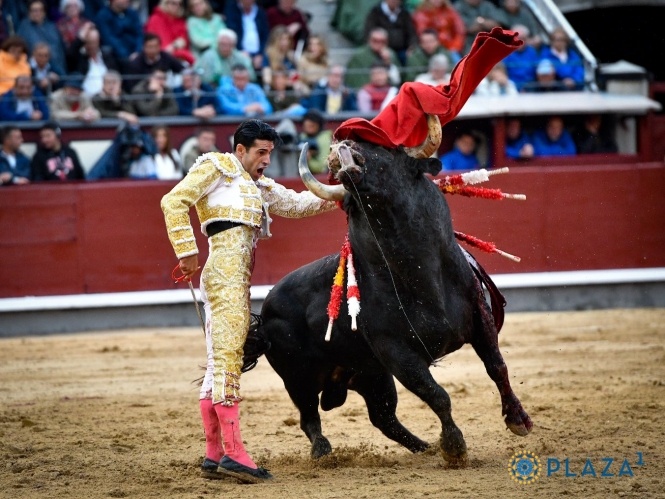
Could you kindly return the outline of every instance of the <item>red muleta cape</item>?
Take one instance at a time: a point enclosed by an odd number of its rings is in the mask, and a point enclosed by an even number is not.
[[[341,141],[347,139],[367,142],[390,148],[401,146],[412,147],[420,145],[428,136],[427,114],[438,114],[442,126],[456,117],[479,83],[497,63],[524,43],[516,38],[518,33],[495,28],[489,33],[479,33],[476,38],[470,51],[453,69],[449,84],[434,87],[418,82],[408,82],[403,85],[398,94],[385,109],[370,121],[363,118],[352,118],[342,123],[334,133],[334,138]]]

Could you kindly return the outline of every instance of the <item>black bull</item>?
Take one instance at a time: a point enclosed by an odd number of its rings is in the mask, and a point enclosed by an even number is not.
[[[324,340],[328,322],[327,309],[333,280],[339,261],[339,254],[327,256],[294,271],[279,281],[266,298],[261,313],[263,322],[258,331],[261,342],[267,340],[271,346],[265,354],[270,364],[283,380],[290,397],[299,410],[301,427],[310,440],[312,456],[319,457],[331,452],[330,442],[322,433],[318,406],[327,411],[344,404],[348,388],[357,391],[365,400],[371,422],[386,436],[414,452],[426,450],[428,444],[408,431],[396,417],[397,394],[393,376],[428,405],[440,419],[442,426],[440,445],[445,459],[451,464],[464,464],[466,457],[466,446],[462,433],[452,419],[450,395],[432,378],[429,368],[433,361],[470,343],[498,388],[506,426],[516,434],[525,436],[533,425],[510,386],[507,369],[498,347],[498,332],[480,283],[455,239],[448,205],[438,188],[424,173],[437,174],[442,167],[438,159],[416,159],[407,155],[403,149],[388,149],[370,144],[350,142],[345,143],[347,157],[353,157],[352,164],[332,169],[346,190],[343,207],[348,216],[349,234],[360,293],[361,308],[357,331],[353,331],[344,299],[329,342]]]

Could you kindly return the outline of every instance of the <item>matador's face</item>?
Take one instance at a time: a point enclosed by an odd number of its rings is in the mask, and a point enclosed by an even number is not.
[[[253,144],[248,148],[239,143],[236,149],[235,154],[241,162],[245,171],[247,171],[254,181],[258,180],[263,174],[270,164],[270,155],[274,147],[274,142],[266,140],[255,140]]]

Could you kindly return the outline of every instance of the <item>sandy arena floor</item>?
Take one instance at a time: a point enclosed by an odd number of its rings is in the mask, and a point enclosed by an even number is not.
[[[298,415],[279,379],[265,360],[243,378],[243,435],[253,456],[276,476],[274,482],[256,485],[241,485],[232,480],[210,481],[198,477],[204,446],[197,405],[198,391],[191,381],[200,376],[205,349],[201,331],[196,329],[153,329],[0,340],[0,498],[195,498],[222,497],[289,498],[542,497],[665,497],[665,309],[509,314],[500,340],[514,388],[534,422],[533,433],[524,439],[508,432],[501,419],[498,392],[469,346],[450,356],[431,370],[452,397],[454,418],[466,437],[470,462],[468,469],[449,470],[435,451],[415,456],[386,438],[369,423],[362,399],[352,391],[344,407],[322,415],[324,431],[336,451],[317,463],[309,459],[309,443],[298,425]],[[422,402],[400,387],[398,414],[403,423],[421,438],[435,443],[441,430],[437,418]],[[507,465],[515,452],[533,452],[541,462],[540,478],[535,483],[519,484],[512,480]],[[559,463],[559,471],[548,475]]]

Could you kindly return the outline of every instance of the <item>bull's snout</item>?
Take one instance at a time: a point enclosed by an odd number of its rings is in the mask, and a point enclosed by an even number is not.
[[[329,167],[334,174],[338,181],[343,182],[348,179],[355,183],[360,180],[362,173],[362,167],[357,163],[359,162],[358,153],[353,151],[351,147],[345,143],[331,145],[331,153],[328,161]]]
[[[337,154],[340,164],[340,171],[348,173],[360,173],[360,168],[355,162],[349,146],[345,144],[341,144],[337,150]]]

